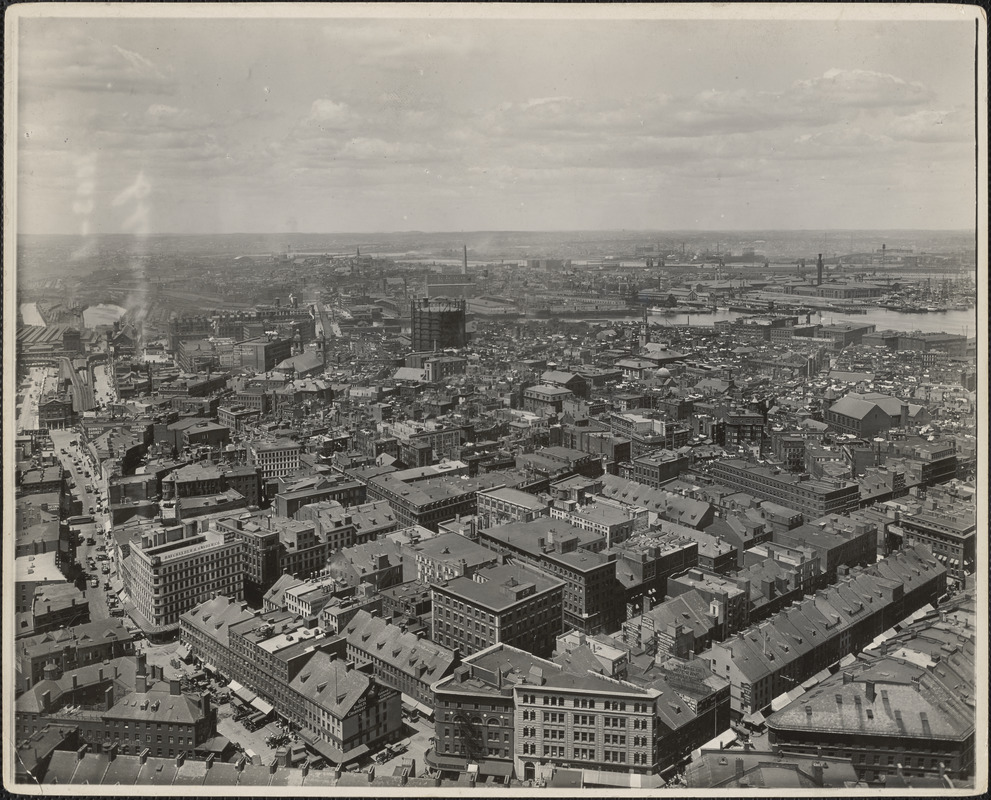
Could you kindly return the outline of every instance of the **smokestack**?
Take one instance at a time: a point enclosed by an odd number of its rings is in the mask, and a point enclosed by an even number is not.
[[[467,275],[467,247],[465,243],[464,248],[463,262],[462,269],[462,275]]]
[[[820,253],[817,258],[817,286],[821,286],[823,281],[823,263],[822,254]]]

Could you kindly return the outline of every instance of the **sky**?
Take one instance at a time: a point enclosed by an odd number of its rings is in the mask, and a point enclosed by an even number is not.
[[[17,229],[23,233],[121,233],[348,232],[500,230],[968,229],[974,225],[974,23],[965,12],[959,21],[784,21],[686,20],[360,19],[23,18],[17,22]]]

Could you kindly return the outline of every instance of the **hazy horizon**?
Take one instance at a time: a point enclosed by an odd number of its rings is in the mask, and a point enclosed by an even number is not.
[[[607,233],[658,234],[671,235],[683,233],[699,234],[714,233],[786,233],[790,234],[805,233],[916,233],[976,234],[976,228],[900,228],[886,227],[882,228],[682,228],[678,229],[646,228],[580,228],[566,229],[536,228],[443,230],[419,229],[370,230],[280,231],[270,230],[210,232],[185,232],[167,231],[143,233],[115,232],[86,233],[19,232],[18,236],[42,236],[83,238],[112,236],[137,238],[142,237],[193,236],[307,236],[394,235],[418,234],[444,236],[448,235],[534,233],[559,234],[590,234]]]

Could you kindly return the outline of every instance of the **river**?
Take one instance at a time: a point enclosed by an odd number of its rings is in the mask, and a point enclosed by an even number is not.
[[[904,313],[874,307],[865,314],[844,314],[840,312],[826,312],[812,315],[811,322],[825,325],[847,323],[860,325],[873,324],[876,330],[920,331],[930,333],[946,333],[975,336],[977,332],[977,314],[975,310],[965,311],[950,311],[931,313]],[[760,314],[726,311],[711,313],[662,315],[650,315],[648,319],[652,325],[667,326],[710,326],[719,321],[731,320],[746,316],[756,316]]]
[[[23,303],[20,307],[21,314],[24,325],[45,327],[46,323],[38,311],[36,303]]]

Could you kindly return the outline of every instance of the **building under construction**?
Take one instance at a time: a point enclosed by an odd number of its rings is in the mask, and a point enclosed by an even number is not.
[[[434,297],[411,301],[411,346],[414,351],[463,347],[467,344],[466,325],[466,300],[458,298]]]

